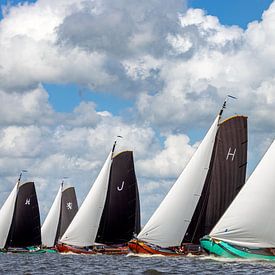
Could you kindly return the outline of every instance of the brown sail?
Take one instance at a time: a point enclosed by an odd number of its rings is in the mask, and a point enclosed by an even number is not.
[[[247,159],[247,117],[241,116],[234,116],[222,122],[217,133],[209,171],[205,183],[201,196],[191,221],[184,237],[183,242],[199,244],[199,239],[205,235],[209,234],[211,230],[223,214],[238,193],[245,182]]]

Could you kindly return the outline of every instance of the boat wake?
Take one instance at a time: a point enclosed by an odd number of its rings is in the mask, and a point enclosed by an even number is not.
[[[71,252],[66,252],[62,253],[64,252],[59,252],[59,254],[64,255],[68,255],[66,256],[70,255],[70,256],[72,255],[77,256],[75,255],[80,256],[87,256],[92,257],[90,256],[102,255],[100,254],[88,254],[82,253],[84,254],[80,253],[76,253],[69,251]]]
[[[127,254],[126,257],[134,257],[147,258],[164,257],[168,257],[163,255],[157,254],[149,254],[135,253],[131,253],[131,252]]]
[[[229,258],[219,257],[212,255],[202,255],[204,256],[199,256],[201,260],[206,260],[206,261],[210,260],[218,262],[229,263],[250,263],[261,264],[265,265],[266,264],[275,266],[275,262],[269,261],[271,260],[259,259],[254,259],[236,258]]]

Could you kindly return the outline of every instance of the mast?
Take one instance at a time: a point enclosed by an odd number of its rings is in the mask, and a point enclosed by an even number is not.
[[[274,206],[275,188],[275,171],[274,167],[275,159],[275,139],[266,153],[248,180],[232,203],[210,233],[210,236],[215,239],[222,240],[237,246],[256,248],[275,248],[275,213],[273,210]]]
[[[19,186],[14,210],[13,217],[8,237],[6,243],[5,247],[23,247],[37,245],[41,245],[41,230],[39,209],[38,204],[34,183],[32,182],[28,182]]]
[[[98,232],[96,242],[107,244],[120,244],[128,242],[132,237],[140,231],[140,210],[138,190],[137,182],[134,168],[133,151],[124,151],[113,157],[110,173],[107,195],[104,208],[102,215]]]

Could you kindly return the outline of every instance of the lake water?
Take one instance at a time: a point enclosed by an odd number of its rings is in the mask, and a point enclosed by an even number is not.
[[[149,256],[118,256],[96,255],[72,255],[50,254],[0,254],[0,270],[1,274],[149,274],[153,275],[160,274],[228,274],[232,273],[243,274],[275,274],[275,262],[262,262],[238,260],[236,261],[204,256],[200,257],[175,257]]]

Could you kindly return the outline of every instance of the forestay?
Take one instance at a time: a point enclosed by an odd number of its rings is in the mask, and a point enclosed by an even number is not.
[[[275,159],[275,140],[272,144],[246,183],[230,206],[214,228],[213,229],[210,234],[211,237],[216,239],[225,241],[229,243],[245,247],[254,248],[266,248],[275,247],[275,213],[274,209],[275,187],[275,171],[274,167]]]
[[[148,222],[137,237],[142,240],[164,247],[180,246],[195,209],[201,194],[208,171],[218,126],[220,116],[217,117],[197,150],[176,182]]]

